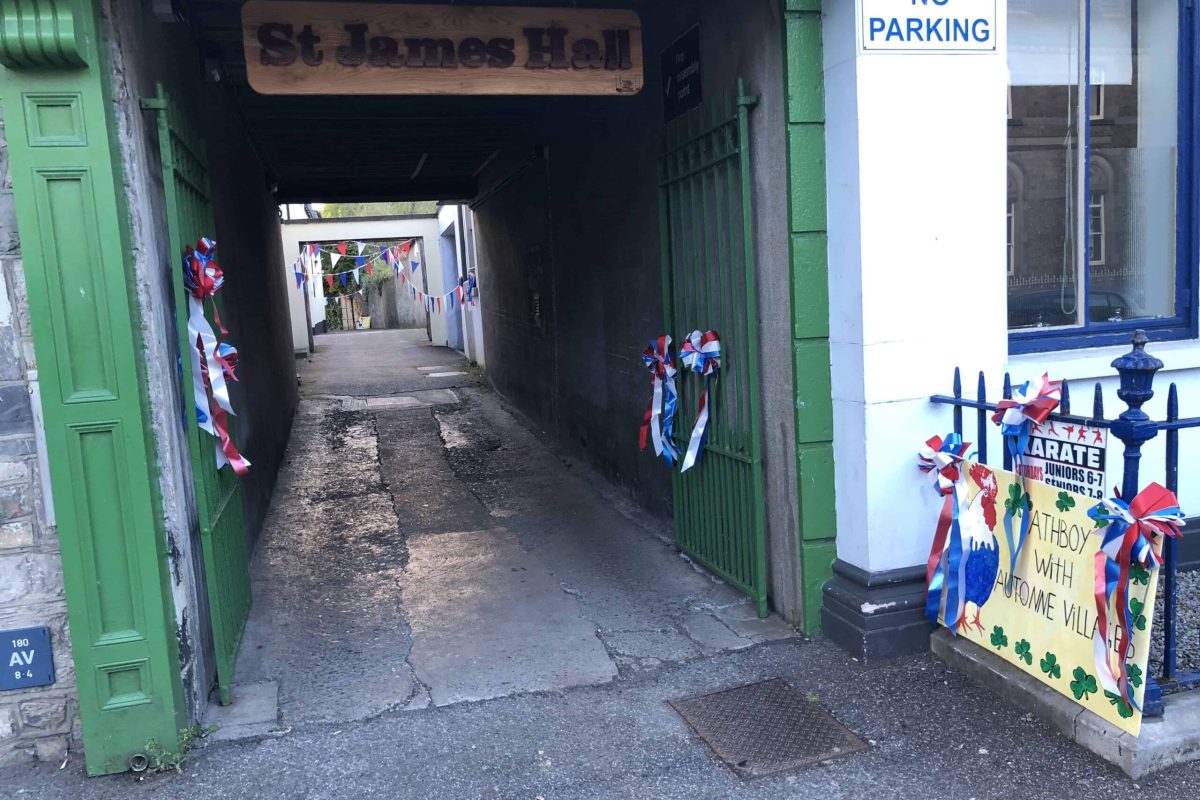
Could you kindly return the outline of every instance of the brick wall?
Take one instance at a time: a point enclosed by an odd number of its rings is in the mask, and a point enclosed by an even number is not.
[[[51,629],[57,683],[36,689],[0,692],[0,765],[33,758],[60,762],[71,742],[79,740],[75,686],[57,535],[43,493],[43,479],[35,401],[37,381],[28,310],[5,139],[0,118],[0,300],[0,631],[46,625]]]

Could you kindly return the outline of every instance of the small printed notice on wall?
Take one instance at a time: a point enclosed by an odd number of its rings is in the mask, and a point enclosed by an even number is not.
[[[28,628],[0,631],[0,691],[27,688],[54,684],[55,676],[49,629],[45,627]]]
[[[1108,431],[1103,429],[1051,420],[1033,427],[1019,473],[1028,479],[1039,481],[1097,500],[1107,497],[1106,478]]]
[[[1096,597],[1095,566],[1102,542],[1096,523],[1087,513],[1096,502],[1087,496],[1030,480],[1022,482],[1015,474],[964,461],[964,495],[958,498],[962,539],[964,618],[958,633],[1083,706],[1120,729],[1137,736],[1141,726],[1141,710],[1157,584],[1152,571],[1134,568],[1129,579],[1130,645],[1125,663],[1128,682],[1137,706],[1104,689],[1092,638],[1100,623]],[[1107,609],[1106,654],[1111,664],[1119,664],[1119,643],[1123,635],[1113,597]],[[1005,520],[1011,508],[1013,531],[1028,530],[1014,569],[1010,567],[1010,547]]]
[[[984,53],[997,51],[997,0],[858,0],[859,43],[863,52],[919,53]]]

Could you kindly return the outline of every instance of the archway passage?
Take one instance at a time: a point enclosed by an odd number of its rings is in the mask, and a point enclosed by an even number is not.
[[[670,547],[670,528],[622,498],[582,462],[568,457],[499,399],[457,352],[431,346],[419,330],[328,334],[317,337],[318,352],[301,367],[301,401],[285,461],[251,569],[255,600],[237,662],[232,706],[210,710],[222,736],[242,736],[305,723],[353,721],[381,713],[601,684],[794,634],[778,617],[760,621],[750,600],[681,557]]]
[[[119,771],[152,739],[164,742],[219,703],[245,707],[246,686],[287,722],[360,718],[379,711],[595,683],[787,634],[788,624],[815,623],[823,571],[801,578],[801,554],[833,560],[829,397],[799,404],[791,392],[794,366],[828,371],[826,344],[793,349],[788,232],[805,218],[787,219],[787,138],[783,12],[776,2],[630,2],[641,18],[646,89],[603,96],[467,96],[263,95],[247,81],[240,3],[180,2],[118,15],[96,0],[85,54],[60,73],[6,72],[5,111],[18,134],[13,163],[29,281],[54,484],[80,491],[56,493],[68,600],[88,770]],[[288,306],[295,254],[282,247],[279,207],[290,203],[438,200],[462,205],[474,224],[471,240],[486,365],[463,367],[459,356],[424,342],[389,332],[316,335],[310,360],[294,360],[311,330],[294,336]],[[686,479],[638,446],[638,430],[651,390],[640,352],[651,337],[683,338],[692,330],[721,331],[723,367],[712,391],[710,454]],[[198,423],[189,372],[191,299],[179,279],[179,255],[202,236],[216,239],[225,282],[202,311],[239,351],[231,440],[253,465],[233,490]],[[696,33],[694,59],[704,76],[704,100],[691,109],[664,110],[662,54]],[[680,378],[680,447],[698,414],[701,377]],[[795,469],[803,445],[807,474],[806,537],[796,535]],[[693,538],[670,535],[671,516],[684,508]],[[800,407],[813,422],[799,435],[793,422]],[[90,299],[100,287],[113,298],[111,309]],[[75,234],[74,219],[83,219],[92,249]],[[789,620],[762,622],[769,603]]]

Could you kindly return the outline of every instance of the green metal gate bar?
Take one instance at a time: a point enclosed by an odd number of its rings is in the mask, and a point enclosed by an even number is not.
[[[714,329],[721,335],[721,369],[710,396],[711,409],[707,445],[700,463],[686,473],[676,475],[673,482],[676,543],[684,552],[753,598],[762,617],[768,613],[768,600],[759,386],[756,285],[748,117],[758,98],[747,96],[741,79],[736,96],[727,92],[668,128],[665,150],[659,161],[664,314],[669,332],[676,338],[694,330]],[[683,450],[692,427],[702,386],[700,377],[679,372],[680,401],[675,435]]]
[[[250,583],[240,484],[232,469],[217,470],[214,439],[200,429],[190,408],[186,419],[200,529],[206,588],[211,620],[220,703],[231,703],[234,662],[251,603]],[[201,142],[192,134],[160,84],[155,98],[142,100],[143,107],[157,112],[159,140],[167,208],[167,215],[175,290],[176,311],[185,405],[191,407],[192,370],[188,329],[189,304],[179,267],[185,247],[203,236],[215,237],[206,158]]]

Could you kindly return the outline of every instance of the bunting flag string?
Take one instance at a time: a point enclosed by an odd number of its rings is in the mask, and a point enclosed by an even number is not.
[[[1094,534],[1101,537],[1102,544],[1095,556],[1094,581],[1097,621],[1092,636],[1097,675],[1105,691],[1128,700],[1131,707],[1141,710],[1129,681],[1126,664],[1129,657],[1135,618],[1129,603],[1133,565],[1148,573],[1162,566],[1160,538],[1181,536],[1184,516],[1176,497],[1171,491],[1156,483],[1151,483],[1128,504],[1118,496],[1100,502],[1087,513],[1103,527]],[[1118,630],[1117,653],[1117,669],[1113,669],[1107,638],[1109,630],[1108,607],[1114,596]],[[1145,581],[1148,588],[1157,578],[1152,573]]]
[[[333,247],[326,247],[315,244],[308,244],[302,247],[301,254],[291,263],[291,269],[295,272],[302,272],[304,259],[317,259],[321,253],[330,255],[334,263],[343,258],[355,258],[356,268],[327,274],[335,276],[353,273],[357,269],[366,269],[370,276],[375,265],[382,263],[392,266],[398,271],[400,260],[408,258],[410,253],[419,252],[419,247],[414,250],[416,239],[409,239],[398,245],[378,245],[371,243],[356,242],[359,252],[357,256],[347,256],[348,243],[342,242]],[[379,252],[371,253],[366,248],[377,248]],[[415,266],[412,271],[417,271]]]
[[[1024,485],[1026,477],[1021,463],[1035,425],[1042,425],[1058,406],[1062,393],[1062,381],[1052,381],[1044,373],[1039,386],[1028,380],[1013,392],[1012,399],[1003,399],[997,405],[997,409],[992,418],[993,423],[999,425],[1014,466],[1014,470]],[[1010,580],[1015,570],[1018,559],[1029,532],[1033,516],[1027,492],[1023,492],[1021,497],[1005,503],[1006,509],[1004,524],[1010,555]],[[1020,515],[1022,519],[1019,534],[1014,536],[1013,525],[1015,515]]]
[[[218,439],[216,446],[216,461],[218,470],[228,464],[239,477],[248,474],[250,463],[238,451],[229,432],[228,416],[234,415],[227,382],[236,379],[237,350],[232,345],[222,342],[205,315],[205,303],[212,299],[214,320],[222,336],[228,334],[220,322],[215,296],[225,282],[223,272],[215,261],[216,242],[202,237],[195,248],[187,247],[183,256],[184,284],[188,294],[189,312],[188,325],[193,377],[193,393],[198,423],[201,429]]]
[[[458,308],[478,308],[478,284],[475,274],[462,278],[449,291],[439,295],[430,295],[416,288],[412,282],[423,263],[420,246],[416,239],[409,239],[397,245],[377,245],[370,243],[356,242],[359,252],[358,256],[347,256],[348,243],[343,242],[331,247],[311,243],[303,246],[301,253],[291,265],[299,289],[308,278],[305,260],[313,261],[322,253],[329,254],[333,259],[350,258],[355,259],[355,268],[323,274],[328,292],[334,290],[336,280],[342,287],[348,287],[352,281],[357,286],[361,286],[363,270],[370,277],[374,277],[374,268],[381,264],[391,267],[393,274],[409,287],[412,299],[423,304],[430,313],[441,313]],[[338,296],[361,296],[361,291],[355,290]],[[380,251],[372,255],[364,250],[375,247]],[[327,305],[333,298],[328,296],[324,299]],[[402,268],[407,259],[409,269]]]
[[[697,330],[689,334],[681,349],[681,361],[684,367],[704,377],[704,388],[699,398],[697,416],[680,471],[685,472],[696,464],[704,448],[707,439],[710,414],[709,403],[709,391],[712,378],[717,374],[720,367],[721,348],[718,334],[711,330],[702,332]]]

